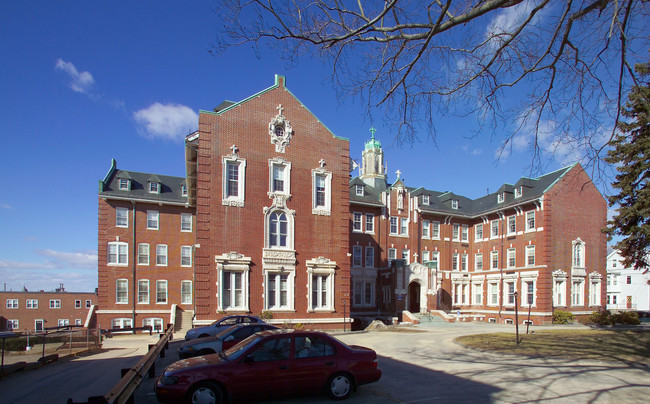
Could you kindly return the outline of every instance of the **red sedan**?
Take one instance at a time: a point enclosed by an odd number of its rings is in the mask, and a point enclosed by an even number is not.
[[[318,332],[278,329],[257,333],[226,351],[216,354],[181,360],[167,367],[161,376],[157,379],[155,388],[157,399],[162,402],[221,403],[236,400],[265,399],[318,393],[324,390],[332,399],[339,400],[346,399],[357,386],[379,380],[382,372],[377,365],[377,354],[371,349],[358,346],[349,346],[325,333]]]

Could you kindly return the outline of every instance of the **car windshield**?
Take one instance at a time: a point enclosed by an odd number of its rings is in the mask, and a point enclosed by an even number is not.
[[[253,334],[239,343],[230,348],[224,352],[225,357],[229,360],[235,360],[238,358],[253,345],[258,344],[256,343],[264,337]]]
[[[233,331],[231,328],[232,327],[229,327],[221,331],[214,336],[217,338],[223,337],[229,334]]]

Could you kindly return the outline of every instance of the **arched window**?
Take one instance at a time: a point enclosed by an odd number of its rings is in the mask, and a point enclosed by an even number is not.
[[[585,266],[585,244],[579,238],[573,242],[573,256],[572,265],[573,267],[584,268]]]
[[[279,212],[275,212],[270,215],[269,220],[269,247],[274,248],[287,247],[287,218],[285,213]]]

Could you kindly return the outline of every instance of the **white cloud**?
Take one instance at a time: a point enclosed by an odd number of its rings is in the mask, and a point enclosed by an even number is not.
[[[178,104],[165,104],[155,103],[148,107],[134,112],[133,116],[137,123],[141,126],[141,130],[146,137],[153,138],[160,138],[174,140],[183,138],[198,126],[198,115],[190,108],[186,106]]]
[[[4,203],[2,204],[0,204],[0,208],[9,210],[13,210],[14,208],[14,207],[8,204]]]
[[[66,62],[61,59],[58,59],[55,66],[55,69],[66,74],[70,80],[68,84],[73,91],[87,94],[94,83],[94,79],[90,73],[86,71],[79,72],[75,66],[70,62]]]
[[[97,253],[93,251],[65,252],[47,249],[45,250],[37,250],[36,254],[46,258],[44,262],[24,262],[0,260],[0,268],[27,270],[44,270],[68,268],[97,270]]]

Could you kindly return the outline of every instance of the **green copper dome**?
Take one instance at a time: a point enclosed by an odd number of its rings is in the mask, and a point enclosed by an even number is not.
[[[365,143],[365,150],[380,149],[381,149],[381,143],[380,141],[375,139],[374,135],[376,131],[377,130],[373,127],[369,130],[372,134],[372,139]]]

